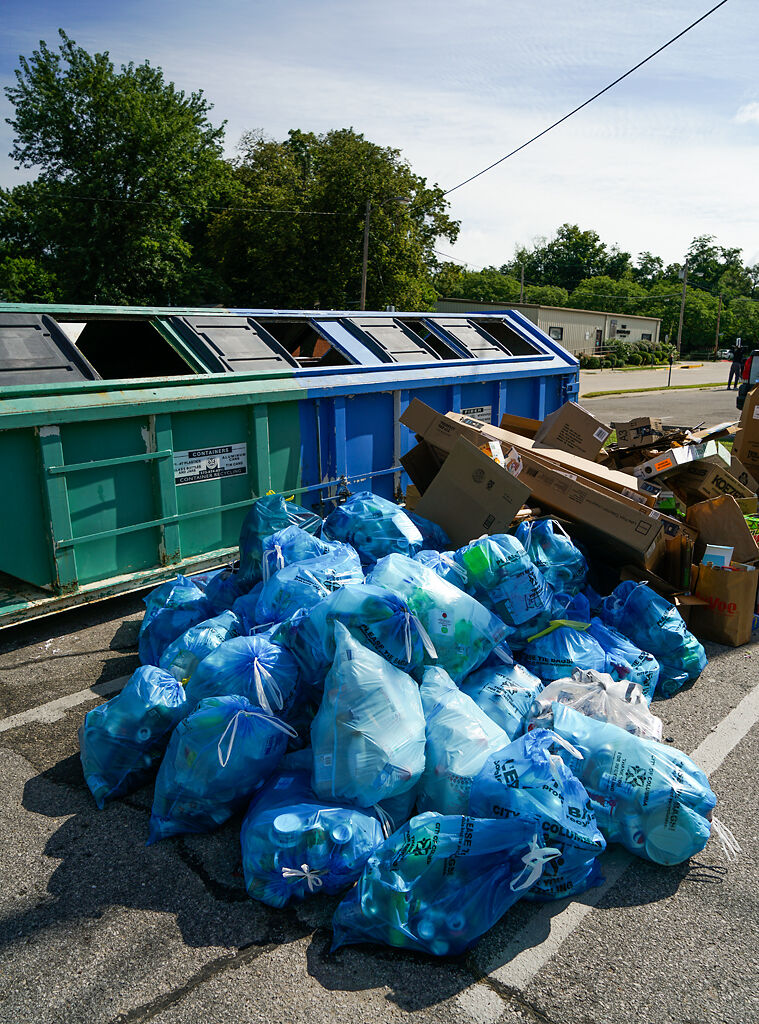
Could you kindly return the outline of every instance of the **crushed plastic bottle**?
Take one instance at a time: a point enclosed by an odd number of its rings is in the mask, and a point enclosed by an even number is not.
[[[255,501],[248,512],[242,525],[240,536],[240,575],[251,587],[261,580],[263,575],[262,566],[263,543],[266,538],[291,525],[297,526],[311,534],[318,535],[321,529],[322,521],[318,515],[286,499],[281,495],[274,494],[261,497]]]
[[[566,766],[561,756],[550,752],[553,745],[567,749],[566,741],[547,729],[536,729],[521,737],[488,757],[472,784],[467,812],[474,816],[509,820],[524,815],[538,823],[545,845],[559,848],[561,856],[550,861],[527,898],[547,900],[575,897],[601,881],[601,873],[596,859],[605,849],[606,843],[598,827],[587,792]],[[579,757],[579,751],[569,745],[570,753]]]
[[[583,757],[564,756],[568,767],[580,780],[588,792],[600,828],[608,841],[619,842],[632,853],[662,865],[678,864],[701,851],[709,839],[716,798],[703,771],[685,754],[669,746],[631,734],[611,723],[602,723],[562,704],[553,703],[553,730],[578,750]]]
[[[173,835],[209,832],[223,824],[260,789],[279,763],[294,730],[275,717],[265,713],[240,696],[208,697],[174,729],[158,773],[150,821],[148,845]]]
[[[141,666],[133,674],[120,692],[108,701],[88,712],[79,731],[80,754],[85,780],[99,808],[103,809],[105,802],[130,793],[148,781],[157,768],[167,746],[171,732],[187,712],[185,689],[172,675],[154,666]]]
[[[542,680],[519,664],[508,665],[502,662],[497,665],[486,665],[469,675],[461,686],[462,692],[471,698],[505,733],[510,741],[522,735],[527,726],[527,720],[533,704],[533,700],[543,688]]]
[[[244,633],[243,623],[233,611],[226,611],[215,617],[203,621],[193,626],[167,647],[160,659],[159,666],[186,684],[201,661],[225,641]]]
[[[210,616],[210,607],[203,590],[188,578],[180,575],[176,579],[167,581],[151,591],[144,600],[146,608],[139,632],[138,645],[140,660],[143,665],[158,665],[161,656],[167,647],[187,630]]]
[[[319,797],[366,807],[414,788],[424,769],[425,725],[418,685],[410,676],[355,640],[345,626],[337,621],[334,625],[336,652],[334,662],[326,678],[321,705],[311,727],[313,755],[313,788]]]
[[[657,740],[662,739],[662,721],[651,713],[645,697],[638,683],[615,681],[609,674],[577,669],[573,672],[572,677],[556,680],[550,683],[535,697],[529,717],[529,729],[539,727],[548,729],[552,727],[554,701],[569,706],[583,714],[601,721],[610,722],[633,734]]]
[[[485,661],[489,653],[509,633],[506,625],[477,600],[441,578],[435,572],[411,558],[396,553],[381,560],[367,578],[367,582],[383,587],[402,598],[422,624],[434,647],[437,657],[425,651],[425,664],[435,664],[446,670],[454,681],[458,682]]]
[[[426,721],[426,765],[417,790],[417,805],[420,811],[434,811],[444,814],[466,813],[472,781],[490,754],[508,744],[509,737],[467,694],[458,689],[445,671],[437,668],[426,668],[420,692]]]
[[[455,560],[455,551],[441,551],[424,549],[413,555],[413,559],[419,562],[432,570],[443,579],[465,591],[469,590],[466,569]]]
[[[374,943],[417,950],[437,956],[459,955],[472,946],[506,911],[538,881],[546,863],[560,855],[559,849],[544,846],[533,821],[521,816],[508,822],[428,812],[416,816],[396,832],[371,855],[359,879],[339,905],[333,919],[333,950],[349,944]]]
[[[655,656],[660,666],[658,690],[664,696],[672,696],[688,682],[697,679],[708,663],[704,648],[687,628],[682,617],[675,607],[660,596],[646,584],[624,581],[602,602],[601,617],[605,623],[612,626],[628,637],[639,647]]]
[[[412,555],[424,546],[422,534],[403,509],[397,505],[368,491],[353,494],[344,504],[339,506],[325,519],[323,533],[325,537],[351,544],[356,550],[365,566],[371,567],[381,558],[394,552],[406,555]]]
[[[574,595],[580,592],[585,585],[588,573],[588,565],[584,556],[560,523],[552,519],[542,519],[520,523],[516,531],[516,537],[524,546],[530,558],[556,593]]]
[[[279,908],[319,893],[332,895],[343,891],[356,881],[369,857],[384,839],[382,827],[375,811],[341,806],[320,800],[310,787],[308,770],[280,768],[253,800],[242,824],[241,837],[243,867],[246,887],[250,897]]]

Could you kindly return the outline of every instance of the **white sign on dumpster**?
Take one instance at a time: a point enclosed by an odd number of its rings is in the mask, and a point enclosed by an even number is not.
[[[487,423],[490,423],[492,418],[492,405],[482,405],[484,406],[479,406],[461,409],[461,414],[467,416],[480,420]]]
[[[226,446],[174,452],[174,461],[175,483],[181,485],[218,479],[247,474],[247,443],[240,443]]]

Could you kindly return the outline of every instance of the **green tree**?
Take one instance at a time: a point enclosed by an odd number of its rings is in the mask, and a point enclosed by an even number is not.
[[[663,278],[664,270],[664,264],[662,258],[654,255],[648,251],[644,251],[639,256],[635,264],[632,269],[632,279],[643,286],[650,287],[658,283]]]
[[[608,276],[603,275],[596,277],[588,278],[581,282],[569,297],[570,304],[576,308],[592,309],[618,313],[649,315],[650,300],[646,288],[629,278],[618,281]]]
[[[234,182],[241,210],[221,211],[209,225],[210,248],[225,283],[224,300],[231,303],[293,307],[358,308],[360,298],[363,236],[367,200],[371,205],[366,308],[381,308],[391,304],[400,309],[430,309],[437,298],[432,275],[437,263],[434,247],[438,238],[456,241],[459,224],[448,217],[443,191],[413,172],[397,149],[377,146],[349,128],[318,135],[292,129],[284,141],[269,140],[259,133],[248,133],[241,142],[241,154],[234,167]]]
[[[32,258],[8,255],[0,258],[0,300],[11,302],[50,302],[55,300],[55,279]]]
[[[569,294],[566,288],[554,285],[530,285],[525,288],[525,302],[532,303],[548,306],[565,306],[569,305]]]
[[[512,304],[519,301],[520,291],[520,282],[512,276],[503,274],[494,267],[487,267],[480,271],[470,271],[446,262],[435,275],[435,285],[438,295],[442,298],[460,298],[479,302]]]
[[[55,276],[57,298],[71,302],[148,303],[190,297],[182,293],[193,255],[187,229],[218,193],[227,171],[220,153],[224,126],[214,127],[207,118],[211,108],[201,92],[186,94],[164,79],[162,71],[146,63],[115,68],[107,53],[88,54],[61,30],[59,50],[54,51],[43,41],[30,58],[20,57],[15,84],[4,91],[16,111],[8,121],[16,134],[11,155],[20,167],[39,170],[36,180],[0,194],[0,230],[16,253],[34,261],[47,273]]]
[[[518,247],[513,260],[502,267],[502,271],[518,275],[523,265],[526,279],[531,285],[557,285],[571,292],[584,278],[604,274],[617,280],[630,271],[630,255],[614,246],[607,247],[594,230],[581,230],[579,226],[566,223],[559,227],[553,240],[538,239],[531,248]]]

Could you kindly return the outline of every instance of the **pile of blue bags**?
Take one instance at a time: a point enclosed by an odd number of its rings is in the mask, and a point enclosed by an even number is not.
[[[661,743],[661,723],[648,706],[697,678],[707,662],[704,651],[675,609],[645,585],[624,582],[603,599],[587,587],[588,562],[559,523],[546,519],[520,525],[516,533],[479,537],[457,550],[441,528],[368,491],[339,504],[325,519],[277,494],[254,501],[241,529],[239,565],[163,583],[148,596],[139,638],[140,667],[118,695],[87,714],[79,734],[85,780],[99,808],[155,780],[147,842],[214,830],[239,816],[243,872],[249,896],[274,908],[328,894],[343,897],[334,914],[334,945],[380,943],[446,957],[466,951],[520,898],[545,901],[578,896],[603,879],[600,857],[611,842],[657,864],[677,864],[702,850],[711,834],[715,797],[704,774],[687,756]]]

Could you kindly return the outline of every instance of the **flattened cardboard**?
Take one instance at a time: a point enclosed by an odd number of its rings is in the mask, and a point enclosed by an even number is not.
[[[444,460],[444,456],[439,456],[435,449],[424,441],[422,441],[400,458],[401,464],[421,495],[423,494],[436,475]]]
[[[415,510],[418,514],[435,522],[443,528],[458,548],[483,534],[505,532],[513,521],[516,514],[530,495],[529,487],[464,438],[459,437],[442,466],[418,502]]]
[[[509,430],[522,435],[533,440],[541,425],[541,421],[535,419],[504,413],[501,418],[500,426],[504,429]]]
[[[756,494],[759,489],[759,482],[740,461],[736,457],[734,453],[731,454],[730,473],[753,494]]]
[[[716,441],[709,441],[701,444],[690,444],[667,450],[640,464],[633,471],[635,476],[644,479],[661,476],[669,473],[687,464],[712,457],[717,457],[726,470],[730,464],[730,451]]]
[[[556,449],[595,460],[598,454],[611,433],[611,428],[598,419],[577,403],[567,402],[557,410],[545,417],[534,436],[534,447]]]
[[[731,545],[734,549],[734,557],[737,562],[752,563],[759,559],[759,548],[749,530],[740,507],[732,496],[722,496],[692,505],[687,511],[687,522],[698,530],[699,536],[695,549],[695,562],[701,562],[707,544]]]

